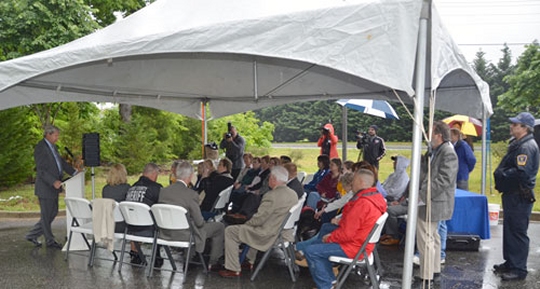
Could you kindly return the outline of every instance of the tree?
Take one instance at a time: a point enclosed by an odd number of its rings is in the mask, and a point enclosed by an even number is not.
[[[29,113],[29,108],[25,107],[18,107],[0,111],[0,123],[4,124],[1,129],[2,141],[2,153],[0,153],[0,171],[3,171],[0,175],[0,187],[3,188],[15,185],[32,178],[34,165],[33,158],[33,146],[41,136],[41,130],[34,126],[35,121]]]
[[[504,108],[510,111],[537,111],[540,104],[540,98],[538,97],[540,94],[540,44],[535,40],[532,44],[526,45],[526,49],[520,57],[519,57],[514,74],[506,76],[503,80],[510,86],[508,91],[499,96],[499,104]]]

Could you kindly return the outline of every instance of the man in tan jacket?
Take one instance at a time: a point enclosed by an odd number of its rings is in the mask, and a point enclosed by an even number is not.
[[[278,236],[278,232],[282,223],[286,217],[289,211],[298,201],[297,195],[293,190],[286,186],[288,179],[288,172],[283,166],[275,166],[271,171],[269,179],[269,185],[272,190],[264,194],[257,212],[253,217],[244,224],[228,226],[225,230],[225,269],[218,273],[223,277],[235,277],[241,275],[241,266],[238,253],[240,244],[247,244],[251,248],[247,257],[250,263],[254,263],[257,251],[265,251],[271,248]]]

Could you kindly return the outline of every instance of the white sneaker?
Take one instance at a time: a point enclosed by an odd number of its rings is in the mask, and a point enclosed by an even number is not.
[[[445,264],[445,259],[441,259],[440,264],[443,265]]]
[[[413,258],[413,264],[419,266],[420,266],[419,256],[414,255]]]

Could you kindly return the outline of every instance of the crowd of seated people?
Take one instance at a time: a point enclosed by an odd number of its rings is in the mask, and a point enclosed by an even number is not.
[[[111,168],[107,182],[103,190],[103,197],[112,198],[119,202],[125,200],[145,203],[150,206],[156,203],[163,203],[179,205],[186,208],[195,227],[195,251],[201,253],[206,252],[210,257],[208,263],[211,270],[220,270],[220,275],[224,277],[240,276],[243,269],[252,269],[257,250],[263,251],[271,245],[269,240],[275,240],[276,230],[290,208],[305,194],[307,199],[303,207],[313,211],[311,217],[322,225],[318,234],[297,244],[297,258],[300,264],[309,266],[313,274],[319,274],[314,280],[317,284],[325,284],[332,279],[327,273],[312,267],[325,259],[318,253],[319,245],[336,244],[331,249],[338,250],[343,256],[351,256],[354,247],[362,242],[366,236],[352,237],[348,235],[349,231],[371,228],[376,217],[386,211],[386,196],[389,204],[404,198],[393,192],[401,189],[404,168],[395,166],[395,177],[399,176],[399,182],[390,178],[383,185],[379,182],[377,169],[366,162],[354,163],[350,161],[343,162],[338,158],[330,159],[324,154],[317,158],[318,170],[310,182],[304,185],[297,179],[298,167],[288,156],[275,157],[267,156],[257,157],[245,152],[244,159],[246,167],[241,170],[237,179],[231,177],[231,161],[226,158],[220,159],[216,166],[215,161],[208,159],[198,164],[196,178],[191,164],[185,161],[174,161],[171,167],[170,184],[164,188],[156,181],[161,169],[155,164],[146,165],[140,178],[132,187],[127,184],[127,173],[122,165],[116,165]],[[211,212],[220,192],[233,185],[228,212],[223,222],[211,222],[207,214]],[[358,215],[357,210],[366,206],[365,202],[358,203],[359,192],[371,195],[375,194],[385,200],[384,205],[380,204],[378,196],[376,204],[369,205],[370,214],[366,224],[361,228],[355,228],[360,224],[352,224],[350,220]],[[238,253],[238,244],[252,244],[246,263],[240,265],[234,258]],[[140,246],[132,243],[131,254],[131,262],[137,264],[143,263]],[[160,237],[172,239],[184,239],[188,236],[187,232],[160,232]],[[128,228],[128,232],[145,236],[152,236],[155,232],[154,228]],[[262,234],[253,228],[259,226],[266,226],[269,231]],[[159,267],[164,263],[158,252],[154,267]],[[334,217],[344,214],[341,220],[349,220],[343,223]],[[389,194],[384,190],[386,184]],[[292,193],[296,198],[290,199]]]

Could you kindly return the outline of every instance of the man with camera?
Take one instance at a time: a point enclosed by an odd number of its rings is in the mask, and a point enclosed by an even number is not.
[[[386,149],[384,141],[381,137],[377,136],[377,132],[378,128],[376,125],[371,125],[368,130],[368,133],[364,132],[357,134],[357,148],[361,150],[360,154],[363,155],[363,160],[368,162],[376,168],[379,169],[379,161],[384,157],[386,153]]]
[[[235,180],[244,166],[243,155],[244,153],[245,141],[243,137],[239,135],[235,127],[228,121],[228,132],[224,134],[224,138],[222,140],[220,144],[220,149],[225,149],[226,157],[232,161],[232,170],[231,175]]]

